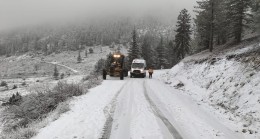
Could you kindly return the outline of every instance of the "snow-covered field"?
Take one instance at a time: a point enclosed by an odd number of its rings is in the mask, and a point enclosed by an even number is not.
[[[6,58],[4,57],[0,57],[0,62],[1,66],[0,71],[0,76],[2,75],[4,76],[0,81],[6,81],[8,85],[8,89],[5,87],[0,87],[0,100],[6,99],[4,98],[9,97],[14,93],[18,92],[22,95],[25,95],[34,92],[34,90],[39,88],[46,87],[52,88],[58,81],[52,78],[53,73],[54,65],[57,65],[58,70],[60,74],[65,73],[65,78],[59,80],[60,82],[61,80],[69,82],[79,82],[84,76],[89,74],[94,68],[94,66],[99,59],[105,58],[107,54],[111,52],[110,48],[107,46],[102,48],[102,52],[100,51],[100,47],[96,46],[98,47],[93,47],[95,53],[91,54],[88,54],[88,57],[81,56],[85,59],[81,63],[77,63],[76,58],[79,52],[65,52],[54,55],[54,54],[47,56],[43,58],[39,57],[33,57],[27,54],[19,56],[14,56]],[[35,64],[39,66],[37,71],[35,71]],[[14,84],[18,87],[16,89],[12,89]],[[24,81],[27,85],[21,85]],[[43,75],[41,73],[50,73]],[[21,73],[17,76],[16,73]],[[36,72],[35,75],[31,73]],[[66,73],[70,73],[70,75],[67,75]]]
[[[77,74],[88,74],[91,70],[97,61],[101,58],[105,58],[107,54],[114,50],[112,50],[107,46],[94,46],[93,49],[94,53],[90,54],[89,52],[86,58],[83,50],[81,53],[82,61],[81,63],[77,63],[78,51],[68,51],[55,54],[54,53],[46,56],[42,54],[32,54],[28,53],[23,55],[18,56],[4,57],[5,56],[0,57],[0,62],[1,66],[0,71],[0,78],[6,79],[11,78],[11,79],[16,78],[24,78],[35,77],[35,76],[39,77],[44,76],[42,77],[51,76],[53,73],[54,65],[57,65],[57,67],[60,73],[64,73],[65,75],[70,74],[70,75]],[[101,50],[102,47],[102,52]]]

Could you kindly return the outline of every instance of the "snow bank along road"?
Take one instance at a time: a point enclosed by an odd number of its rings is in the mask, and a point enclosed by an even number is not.
[[[69,139],[73,138],[96,139],[104,138],[105,139],[190,139],[244,139],[241,135],[232,131],[220,123],[208,113],[199,108],[199,106],[193,102],[191,98],[167,86],[161,82],[155,79],[144,79],[140,78],[133,79],[125,78],[125,80],[121,81],[117,78],[110,78],[97,87],[90,90],[90,92],[84,96],[78,97],[71,104],[71,111],[64,114],[57,120],[53,122],[46,127],[40,130],[40,134],[33,138],[38,139]]]

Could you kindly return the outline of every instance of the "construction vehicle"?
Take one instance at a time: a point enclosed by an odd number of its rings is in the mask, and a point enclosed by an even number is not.
[[[122,54],[118,52],[116,53],[115,53],[111,56],[109,66],[107,66],[107,69],[103,69],[103,79],[106,80],[106,76],[109,75],[112,77],[120,77],[120,80],[123,80],[125,76],[126,78],[128,75],[128,71],[125,67],[125,56]]]

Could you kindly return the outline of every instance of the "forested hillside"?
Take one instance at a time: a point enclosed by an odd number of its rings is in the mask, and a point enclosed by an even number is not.
[[[64,24],[60,26],[52,25],[44,25],[36,26],[24,29],[24,28],[1,34],[0,38],[0,55],[11,55],[25,53],[31,51],[31,52],[40,51],[44,52],[47,55],[53,52],[57,52],[71,50],[77,50],[83,48],[83,46],[110,45],[117,44],[123,44],[125,45],[130,42],[131,38],[131,33],[135,25],[138,30],[139,37],[140,37],[148,33],[152,34],[155,36],[160,36],[161,33],[168,36],[172,36],[173,30],[173,25],[168,25],[163,23],[157,19],[152,17],[146,17],[142,19],[138,19],[123,17],[124,18],[102,19],[94,19],[90,21],[83,23],[68,24]]]
[[[148,65],[157,68],[169,68],[176,64],[186,56],[208,49],[212,52],[217,47],[223,45],[231,46],[245,39],[258,36],[260,28],[260,7],[259,0],[220,0],[216,1],[212,0],[198,1],[194,11],[189,11],[185,9],[181,10],[177,19],[171,20],[173,18],[161,18],[158,16],[109,16],[100,18],[89,18],[87,22],[83,20],[53,25],[44,24],[40,25],[17,29],[13,29],[13,31],[4,32],[0,33],[0,55],[4,55],[9,56],[22,54],[28,52],[37,52],[46,55],[53,53],[58,53],[62,51],[77,50],[84,49],[89,46],[107,45],[113,46],[117,44],[123,45],[129,48],[129,56],[130,64],[132,59],[141,57],[147,60]],[[194,12],[196,13],[194,18],[190,15]]]
[[[194,21],[196,26],[195,35],[195,39],[198,44],[200,48],[199,50],[207,49],[208,48],[212,51],[214,45],[220,45],[228,43],[238,43],[242,41],[246,37],[251,37],[255,35],[251,35],[259,31],[259,25],[260,17],[259,19],[260,11],[259,6],[260,0],[220,0],[216,1],[212,0],[207,0],[205,1],[197,1],[197,4],[195,12],[197,13]]]

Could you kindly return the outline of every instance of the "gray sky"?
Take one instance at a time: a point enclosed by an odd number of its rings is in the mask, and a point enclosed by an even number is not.
[[[81,18],[86,19],[90,17],[96,17],[114,15],[140,15],[144,14],[159,15],[165,15],[169,17],[176,18],[180,10],[184,8],[188,9],[190,13],[191,13],[196,0],[0,0],[0,30],[11,29],[18,27],[38,24],[47,23],[56,23],[70,21],[76,21]]]

